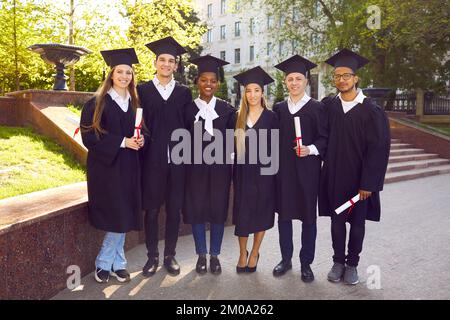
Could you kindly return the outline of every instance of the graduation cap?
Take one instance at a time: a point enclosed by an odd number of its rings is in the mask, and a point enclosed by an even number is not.
[[[259,66],[253,68],[239,74],[233,77],[237,80],[237,81],[245,87],[246,86],[251,83],[255,83],[258,84],[262,88],[266,85],[271,83],[275,80],[269,76],[265,71]]]
[[[210,55],[205,55],[191,60],[190,62],[198,66],[198,75],[199,75],[204,72],[211,72],[216,73],[219,78],[220,74],[220,68],[230,63]]]
[[[369,60],[355,53],[350,50],[344,48],[334,55],[325,61],[328,64],[335,68],[340,67],[347,67],[353,70],[354,72],[365,65],[369,62]]]
[[[133,65],[131,64],[138,64],[139,62],[135,51],[134,48],[126,48],[122,49],[108,50],[100,51],[100,52],[107,65],[111,67],[112,68],[117,65],[124,64],[131,66]]]
[[[310,61],[298,55],[295,55],[274,66],[274,67],[284,72],[286,75],[290,73],[297,72],[302,74],[306,77],[309,70],[315,68],[317,65]]]
[[[162,54],[169,54],[175,57],[176,57],[183,54],[187,52],[175,39],[170,36],[165,38],[154,41],[147,44],[146,45],[151,51],[155,53],[157,57]]]

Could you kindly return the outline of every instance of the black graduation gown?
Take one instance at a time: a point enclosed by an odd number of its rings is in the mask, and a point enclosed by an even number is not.
[[[234,203],[233,214],[233,223],[235,226],[235,235],[245,237],[253,233],[267,230],[273,227],[276,201],[276,186],[275,175],[261,175],[261,168],[269,166],[261,164],[259,157],[256,164],[249,164],[249,157],[248,153],[249,147],[248,138],[246,138],[245,160],[245,164],[241,164],[237,163],[237,153],[235,157],[233,172]],[[267,128],[268,150],[271,150],[271,144],[278,143],[278,141],[271,141],[270,136],[270,129],[278,129],[278,122],[275,112],[265,109],[258,120],[252,128],[246,127],[246,131],[255,130],[259,147],[259,131]]]
[[[390,149],[390,136],[389,123],[385,112],[370,99],[365,98],[362,104],[358,104],[345,114],[339,97],[326,98],[325,106],[328,118],[329,136],[327,152],[323,167],[319,196],[319,215],[324,216],[336,215],[334,210],[357,194],[359,189],[371,191],[372,195],[367,200],[367,206],[360,206],[356,202],[355,209],[351,212],[350,217],[357,213],[365,215],[367,220],[380,221],[380,203],[379,192],[383,189],[384,179],[387,167]],[[345,220],[349,215],[344,212],[338,216]],[[359,211],[365,207],[365,212]]]
[[[105,104],[100,126],[107,131],[98,140],[93,130],[86,131],[82,127],[92,125],[95,106],[95,98],[91,99],[84,105],[81,116],[81,132],[83,144],[88,148],[87,163],[87,175],[89,220],[95,228],[111,232],[124,233],[134,230],[140,230],[142,225],[141,204],[141,193],[140,180],[141,174],[139,152],[128,148],[119,147],[125,137],[132,137],[134,133],[135,113],[130,105],[125,113],[113,99],[107,94],[105,98]]]
[[[191,164],[186,165],[186,171],[185,198],[183,212],[184,222],[189,224],[210,223],[221,224],[225,223],[227,217],[232,168],[230,161],[232,155],[226,153],[226,129],[234,129],[234,117],[235,109],[225,101],[218,99],[216,101],[215,110],[219,117],[213,120],[213,128],[221,132],[223,139],[222,147],[223,149],[222,164],[215,163],[213,164],[194,164],[194,156],[191,152]],[[202,135],[206,132],[204,126],[204,120],[200,117],[198,122],[194,124],[195,120],[195,116],[199,110],[193,101],[187,108],[186,113],[186,124],[191,136],[191,143],[192,151],[194,150],[194,126],[200,126]],[[206,147],[215,141],[216,136],[212,136],[210,142],[207,141],[202,143],[202,154]],[[210,136],[207,132],[206,135]]]
[[[190,90],[185,86],[176,83],[173,92],[166,101],[162,98],[152,81],[150,81],[137,86],[137,90],[142,104],[145,123],[150,133],[150,143],[145,146],[143,153],[142,175],[143,209],[159,209],[165,201],[170,201],[171,208],[180,212],[183,202],[185,171],[184,165],[178,164],[168,163],[167,148],[171,152],[172,148],[179,142],[171,140],[171,134],[176,129],[185,128],[185,110],[187,106],[192,100],[192,96]]]
[[[316,221],[316,211],[319,186],[322,157],[326,154],[327,138],[326,118],[324,112],[324,105],[316,100],[310,99],[301,109],[294,114],[291,114],[286,101],[276,104],[273,109],[277,113],[280,127],[280,167],[277,176],[277,210],[280,220],[286,220],[299,219],[303,222],[309,224]],[[300,119],[303,145],[309,145],[314,144],[319,152],[319,156],[314,156],[298,157],[293,148],[295,145],[295,134],[294,119],[297,115]]]

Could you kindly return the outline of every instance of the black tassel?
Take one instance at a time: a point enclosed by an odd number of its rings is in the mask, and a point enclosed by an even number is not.
[[[183,74],[184,72],[184,68],[181,56],[180,55],[179,59],[177,71],[179,74]]]
[[[223,67],[220,67],[218,71],[218,77],[220,82],[223,82],[224,80],[224,71]]]

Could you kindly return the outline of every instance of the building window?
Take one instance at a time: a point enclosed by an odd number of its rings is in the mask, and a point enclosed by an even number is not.
[[[254,61],[254,46],[252,46],[254,45],[250,46],[249,51],[249,61],[252,62]]]
[[[222,40],[226,39],[226,25],[222,25],[221,27],[220,25],[220,39]]]
[[[213,30],[209,29],[207,31],[207,43],[211,43],[212,41],[212,31]]]
[[[226,51],[220,51],[220,59],[222,60],[226,60]]]
[[[207,9],[207,17],[210,18],[212,17],[212,4],[208,4]]]
[[[239,37],[240,35],[240,28],[241,22],[235,22],[235,37]]]
[[[271,15],[267,15],[267,23],[266,27],[267,29],[271,29],[272,27],[273,21],[273,17]]]
[[[273,43],[269,42],[267,44],[267,56],[270,57],[272,56],[272,44]]]
[[[253,35],[255,27],[255,23],[254,18],[250,18],[249,27],[249,31],[250,35]]]
[[[298,22],[299,20],[299,11],[297,7],[294,7],[293,10],[292,15],[293,13],[292,19],[294,22]]]
[[[279,42],[278,54],[280,57],[283,56],[284,50],[284,42],[282,41]]]
[[[221,7],[220,12],[221,14],[225,14],[226,10],[226,0],[221,0]]]
[[[292,52],[291,52],[292,54],[296,53],[297,44],[297,40],[295,39],[293,39],[291,43],[292,48]]]
[[[236,12],[240,10],[241,5],[240,4],[240,0],[235,0],[234,7],[234,8]]]
[[[235,49],[235,64],[239,64],[240,62],[240,49]]]

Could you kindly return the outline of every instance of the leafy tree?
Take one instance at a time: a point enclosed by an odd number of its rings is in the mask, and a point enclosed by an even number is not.
[[[131,2],[127,0],[123,0],[124,10],[124,16],[128,18],[130,22],[130,27],[128,31],[128,36],[130,43],[136,50],[140,59],[140,64],[136,69],[139,80],[147,80],[151,78],[155,71],[153,63],[155,58],[154,54],[144,45],[148,43],[169,36],[173,36],[181,45],[187,49],[188,54],[183,56],[184,63],[190,59],[200,54],[201,50],[199,44],[201,40],[201,36],[206,32],[206,26],[199,23],[199,19],[193,9],[191,0],[163,0],[148,2],[138,0]],[[187,73],[190,78],[181,77],[177,74],[177,80],[192,85],[193,81],[192,74]]]
[[[375,7],[370,0],[261,0],[270,8],[270,12],[284,23],[271,35],[281,40],[293,40],[300,44],[298,53],[320,62],[338,50],[345,47],[356,51],[370,59],[371,63],[359,72],[362,79],[362,86],[372,85],[379,87],[386,87],[406,89],[413,89],[417,88],[443,90],[449,78],[448,65],[448,52],[450,36],[448,30],[450,11],[440,0],[407,0],[403,1],[389,0],[378,0]]]

